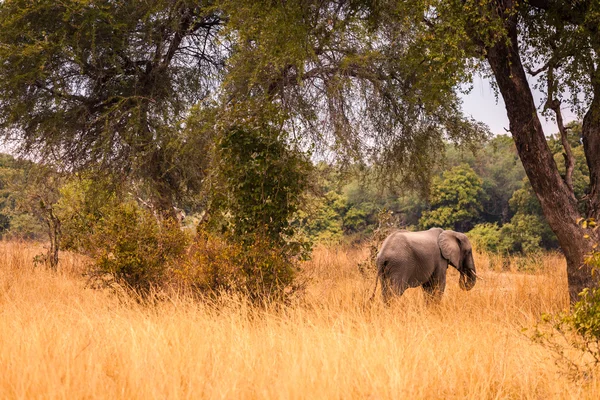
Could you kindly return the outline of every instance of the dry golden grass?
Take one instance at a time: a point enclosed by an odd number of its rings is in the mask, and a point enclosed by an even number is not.
[[[449,285],[440,306],[425,306],[419,289],[410,290],[387,309],[379,300],[366,304],[374,283],[373,277],[362,277],[355,265],[367,256],[365,251],[318,248],[305,272],[311,279],[304,300],[285,308],[254,309],[239,299],[230,298],[217,306],[196,303],[178,296],[153,307],[144,307],[102,291],[87,289],[80,273],[80,259],[65,254],[58,274],[32,266],[32,256],[40,250],[19,243],[0,243],[0,399],[108,398],[112,399],[247,398],[373,398],[477,399],[532,398],[600,398],[599,381],[569,382],[556,368],[551,354],[521,333],[521,328],[534,326],[541,313],[562,310],[567,303],[564,263],[557,255],[544,258],[544,270],[535,274],[491,271],[488,259],[480,255],[476,260],[482,280],[470,292],[459,291],[457,274],[450,269]]]

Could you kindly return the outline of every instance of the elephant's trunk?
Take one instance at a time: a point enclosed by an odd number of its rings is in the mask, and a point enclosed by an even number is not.
[[[466,291],[471,290],[474,286],[476,282],[476,274],[471,271],[470,271],[466,273],[461,273],[461,276],[459,280],[459,284],[461,289]]]
[[[477,278],[473,259],[471,255],[465,264],[463,270],[460,271],[460,275],[459,284],[461,289],[466,291],[470,290],[474,287]]]

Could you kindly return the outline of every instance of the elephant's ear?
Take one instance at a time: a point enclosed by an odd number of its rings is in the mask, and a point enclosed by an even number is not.
[[[446,259],[456,268],[460,268],[460,258],[461,253],[460,242],[457,232],[446,230],[439,235],[438,240],[438,244],[440,248],[442,256]]]

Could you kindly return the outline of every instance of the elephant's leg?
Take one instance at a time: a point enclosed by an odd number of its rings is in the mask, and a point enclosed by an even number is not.
[[[446,281],[445,276],[439,277],[434,275],[430,280],[422,284],[423,289],[425,294],[426,301],[431,302],[438,303],[441,299],[443,293],[445,289]]]
[[[404,282],[393,277],[386,277],[382,279],[382,292],[383,300],[386,305],[389,305],[392,298],[396,296],[399,297],[403,294],[407,287]]]
[[[384,304],[387,306],[389,305],[392,295],[390,281],[388,278],[382,277],[381,281],[382,291],[382,296]]]

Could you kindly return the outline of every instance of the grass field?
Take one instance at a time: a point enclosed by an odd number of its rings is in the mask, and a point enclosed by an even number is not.
[[[58,274],[33,266],[32,258],[40,249],[25,244],[0,242],[0,399],[39,399],[175,399],[217,398],[232,399],[295,398],[318,399],[382,398],[411,399],[600,398],[600,379],[571,382],[557,368],[550,352],[529,340],[521,329],[534,326],[542,313],[565,309],[567,300],[564,260],[557,256],[545,256],[542,270],[528,274],[490,270],[487,257],[475,257],[482,278],[470,293],[458,289],[458,274],[451,268],[447,292],[439,306],[426,307],[419,289],[410,290],[387,309],[378,301],[367,303],[374,281],[361,275],[356,264],[367,257],[366,251],[317,248],[312,261],[305,266],[305,274],[310,280],[305,297],[290,307],[255,309],[239,299],[229,298],[216,305],[199,304],[177,295],[154,307],[144,307],[106,292],[86,288],[80,259],[65,253]]]

